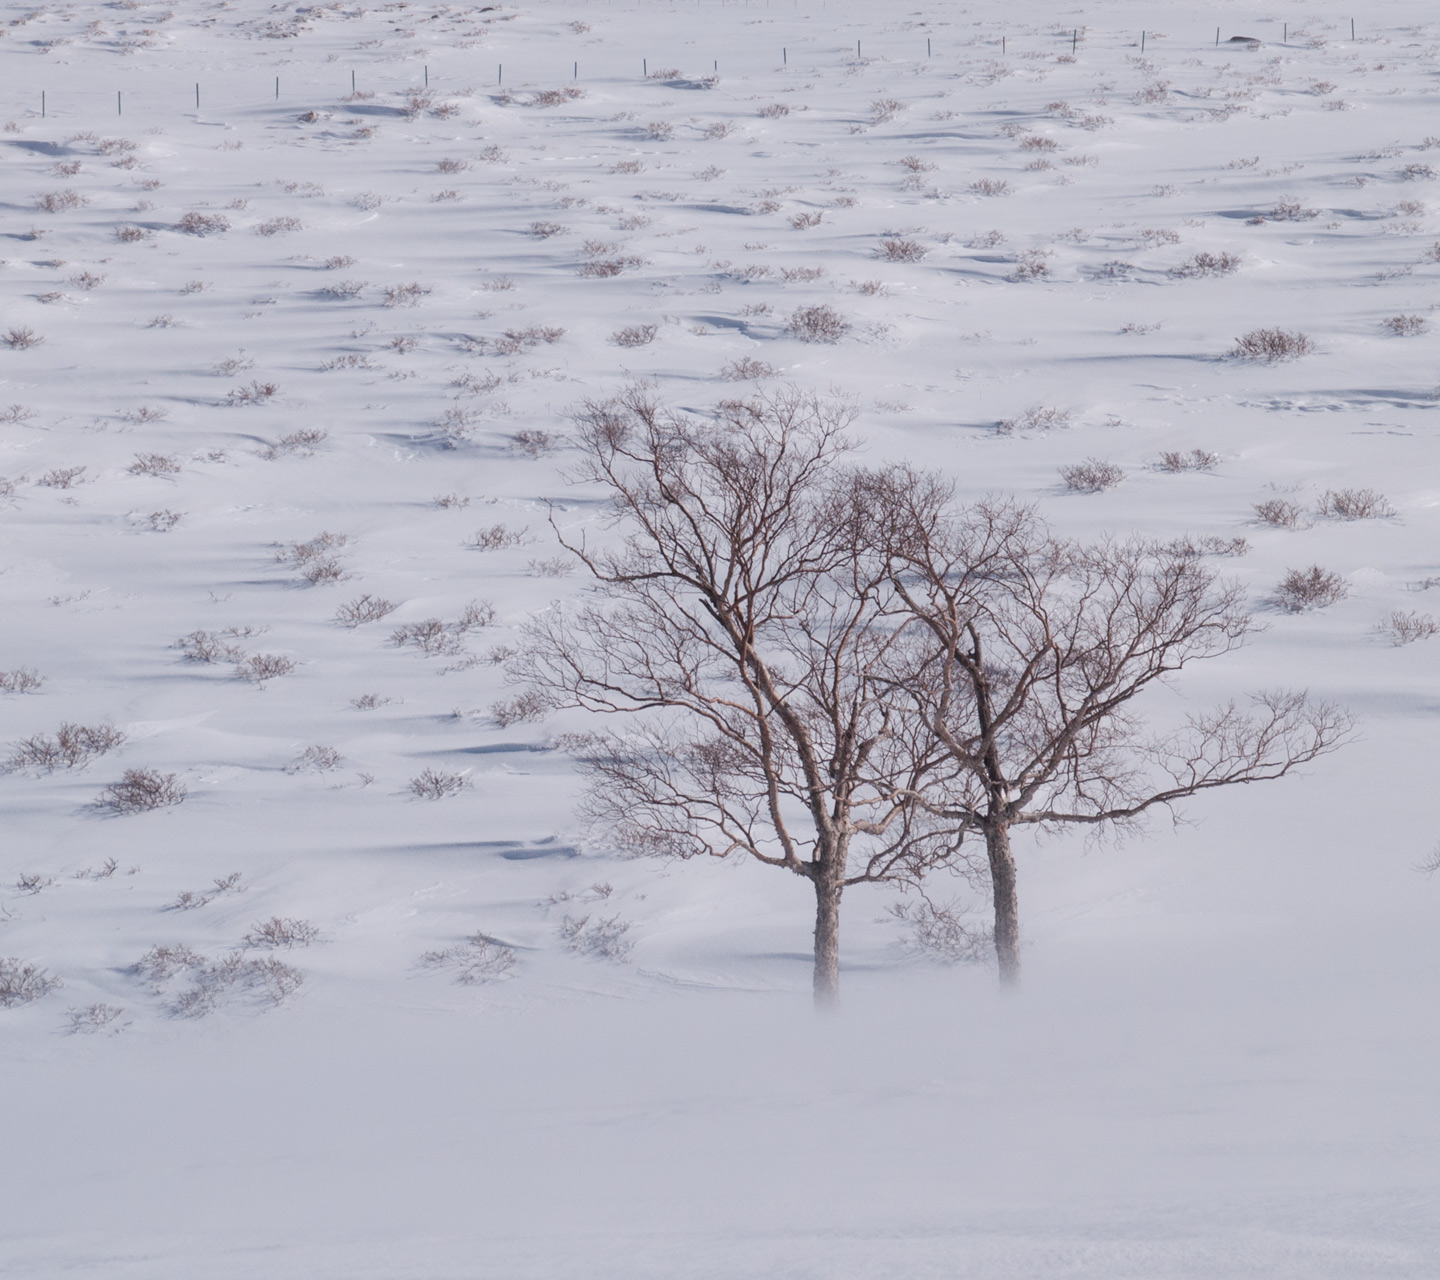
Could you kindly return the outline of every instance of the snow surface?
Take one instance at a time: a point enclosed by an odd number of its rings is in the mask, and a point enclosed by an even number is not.
[[[17,1276],[248,1277],[1422,1277],[1440,1269],[1436,886],[1414,871],[1433,846],[1437,639],[1397,647],[1376,627],[1394,612],[1439,612],[1436,334],[1393,335],[1387,317],[1434,315],[1440,219],[1436,17],[1409,0],[1350,16],[1097,2],[1024,18],[1001,4],[736,3],[298,6],[239,0],[166,12],[159,4],[4,6],[0,333],[29,328],[43,343],[0,351],[0,672],[33,667],[45,684],[0,698],[0,740],[112,722],[128,741],[83,767],[0,777],[0,954],[43,967],[66,985],[1,1015],[0,1271]],[[642,376],[682,408],[745,392],[721,370],[748,356],[799,384],[857,397],[868,459],[910,458],[946,471],[966,496],[1013,491],[1067,531],[1249,539],[1249,554],[1222,561],[1273,623],[1248,649],[1187,679],[1180,696],[1196,707],[1276,683],[1307,687],[1357,713],[1361,740],[1293,780],[1194,803],[1189,825],[1110,848],[1059,838],[1020,849],[1027,987],[1003,998],[986,969],[937,967],[909,953],[884,890],[846,897],[843,1012],[818,1023],[809,1010],[809,886],[757,866],[629,864],[583,842],[571,815],[577,779],[541,724],[497,724],[504,672],[491,659],[527,613],[583,586],[551,569],[547,503],[572,530],[594,522],[597,496],[564,483],[566,410]],[[204,1019],[183,1018],[133,967],[156,944],[221,956],[272,915],[314,921],[319,940],[278,954],[305,982],[277,1008],[243,988]],[[1252,505],[1347,487],[1384,493],[1395,516],[1257,526]],[[254,627],[229,643],[298,664],[262,686],[182,656],[179,636]],[[107,817],[92,801],[128,767],[176,773],[189,797],[174,809]],[[473,986],[419,960],[481,930],[518,954],[504,980]],[[1328,609],[1288,615],[1268,603],[1283,572],[1317,563],[1344,576],[1350,595]],[[1222,358],[1239,334],[1264,325],[1304,331],[1316,353],[1271,367]],[[432,656],[389,642],[396,626],[459,617],[477,599],[497,613]],[[572,953],[560,933],[567,914],[630,924],[625,962]],[[311,587],[275,553],[328,531],[345,580]],[[822,303],[853,325],[837,345],[801,344],[783,330],[793,309]],[[1096,456],[1126,471],[1109,493],[1067,493],[1057,469]],[[424,768],[466,774],[465,791],[430,803],[407,789]],[[366,592],[398,606],[384,621],[339,627],[336,608]],[[1182,279],[1172,271],[1201,251],[1240,257],[1233,275]],[[71,1034],[67,1012],[104,1002],[125,1012],[95,1035]],[[1216,452],[1212,472],[1162,473],[1164,450]],[[239,870],[240,886],[191,911],[172,904]],[[878,261],[882,236],[918,241],[922,262]],[[468,540],[498,523],[529,540],[486,552]],[[1068,426],[996,428],[1043,407],[1068,412]],[[203,237],[173,230],[193,210],[230,223]],[[175,474],[131,474],[137,454],[175,458]],[[590,259],[637,259],[611,279],[579,274]],[[310,428],[326,438],[267,458],[268,445]],[[562,446],[532,458],[513,439],[538,430]],[[330,770],[295,767],[313,745],[344,757]],[[89,203],[46,213],[35,197],[69,190]],[[611,335],[647,324],[655,341],[624,348]],[[263,404],[228,403],[251,384],[277,387]],[[70,489],[41,481],[83,466]]]

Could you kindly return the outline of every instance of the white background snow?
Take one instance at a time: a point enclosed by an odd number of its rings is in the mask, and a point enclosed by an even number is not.
[[[35,670],[38,690],[0,695],[0,739],[11,744],[71,722],[122,728],[125,745],[80,767],[0,776],[0,951],[64,980],[44,999],[0,1011],[0,1271],[19,1277],[629,1277],[1424,1277],[1439,1267],[1435,884],[1414,870],[1434,846],[1438,639],[1397,646],[1380,626],[1394,613],[1440,613],[1436,332],[1396,335],[1388,317],[1433,318],[1440,267],[1440,25],[1429,6],[1399,0],[1355,13],[1220,6],[789,3],[176,5],[123,2],[0,9],[0,330],[43,338],[0,350],[0,671]],[[908,952],[886,889],[846,897],[843,1011],[818,1022],[808,1008],[809,886],[756,866],[622,863],[575,827],[576,775],[542,723],[498,723],[503,650],[527,613],[584,588],[561,571],[546,512],[572,531],[596,523],[597,495],[565,484],[567,409],[642,377],[686,410],[747,391],[721,371],[748,357],[796,384],[855,397],[867,461],[907,458],[945,471],[966,497],[1014,492],[1067,532],[1249,540],[1248,554],[1212,562],[1244,583],[1269,630],[1179,689],[1195,707],[1277,684],[1308,688],[1357,714],[1360,740],[1293,780],[1206,799],[1118,848],[1059,838],[1019,849],[1027,985],[1004,997],[985,968],[942,968]],[[305,982],[276,1008],[249,989],[190,1019],[133,968],[157,944],[221,957],[272,915],[313,921],[319,940],[279,954]],[[177,774],[189,797],[173,809],[109,817],[92,802],[127,767]],[[238,651],[291,658],[294,671],[260,684],[184,656],[179,637],[229,629]],[[472,986],[419,959],[479,931],[516,951],[503,980]],[[1268,603],[1284,571],[1316,564],[1344,576],[1346,599],[1295,615]],[[1305,332],[1315,353],[1271,366],[1224,358],[1239,334],[1264,325]],[[630,925],[623,963],[570,950],[560,929],[582,914]],[[397,626],[460,619],[471,601],[491,602],[495,620],[422,649],[390,643]],[[1396,514],[1353,522],[1314,514],[1326,489],[1374,488]],[[276,552],[326,533],[342,580],[312,586]],[[852,325],[833,346],[787,336],[792,310],[828,303]],[[1068,492],[1058,469],[1093,456],[1125,470],[1108,493]],[[335,612],[366,592],[397,606],[385,620],[344,628]],[[408,787],[427,768],[466,776],[463,792],[426,802]],[[1253,505],[1278,498],[1306,509],[1298,529],[1258,525]],[[67,1011],[104,1003],[124,1013],[95,1034],[72,1033]],[[1237,255],[1233,274],[1196,278],[1175,270],[1201,253]],[[1215,452],[1211,471],[1163,472],[1163,452]],[[922,261],[877,259],[884,236],[918,242]],[[473,535],[500,524],[524,540],[481,551]],[[174,229],[192,211],[229,223],[202,236]],[[135,475],[141,454],[173,459],[178,471]],[[316,745],[342,757],[331,769],[297,764]],[[617,346],[620,329],[650,325],[653,342]]]

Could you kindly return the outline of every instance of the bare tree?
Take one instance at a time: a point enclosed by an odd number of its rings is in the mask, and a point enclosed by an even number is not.
[[[1119,827],[1209,789],[1279,778],[1343,743],[1352,723],[1345,711],[1295,692],[1257,693],[1245,709],[1233,702],[1190,717],[1182,729],[1168,733],[1153,732],[1137,701],[1192,662],[1222,656],[1243,644],[1253,628],[1238,587],[1220,582],[1188,543],[1162,544],[1134,539],[1085,545],[1055,537],[1033,511],[1002,500],[957,508],[945,483],[907,468],[876,477],[866,509],[876,514],[897,597],[923,628],[907,677],[894,685],[895,694],[908,699],[946,750],[956,770],[921,799],[929,811],[984,838],[995,914],[995,949],[1003,982],[1019,981],[1020,945],[1017,874],[1010,833],[1017,825]]]
[[[591,781],[585,812],[628,853],[675,858],[745,856],[808,879],[815,893],[814,986],[817,1003],[832,1001],[838,992],[840,903],[845,887],[914,876],[956,851],[943,818],[916,803],[935,767],[950,767],[917,714],[894,696],[890,656],[907,624],[895,606],[887,565],[863,545],[863,477],[843,464],[853,409],[793,388],[721,405],[711,421],[665,412],[646,387],[632,387],[613,400],[587,402],[575,417],[582,462],[573,478],[605,490],[624,540],[603,550],[556,531],[595,580],[592,601],[569,610],[556,607],[533,620],[511,677],[549,705],[626,716],[624,731],[573,736],[570,741]]]

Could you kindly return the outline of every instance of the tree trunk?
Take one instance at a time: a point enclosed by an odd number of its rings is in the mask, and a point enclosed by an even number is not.
[[[839,912],[843,885],[827,875],[823,869],[813,882],[816,894],[816,923],[814,935],[814,960],[813,981],[814,999],[817,1010],[832,1007],[838,1002],[839,988]]]
[[[985,831],[995,916],[994,940],[1001,984],[1009,986],[1017,985],[1021,976],[1016,865],[1011,850],[1007,824],[1002,822],[985,826]]]

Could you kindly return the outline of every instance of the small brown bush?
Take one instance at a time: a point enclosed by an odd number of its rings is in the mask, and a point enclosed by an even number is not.
[[[34,669],[22,667],[0,672],[0,693],[31,693],[39,689],[44,683],[44,679]]]
[[[319,929],[312,922],[290,918],[272,917],[268,920],[252,925],[250,931],[242,940],[245,946],[253,948],[291,949],[297,946],[307,946],[319,936]]]
[[[188,790],[175,774],[165,774],[153,769],[132,769],[125,770],[120,781],[111,784],[102,791],[96,802],[101,807],[121,815],[139,813],[177,805],[185,800]]]
[[[1275,328],[1259,328],[1238,337],[1228,355],[1233,358],[1251,360],[1269,364],[1297,359],[1314,352],[1315,346],[1313,340],[1303,333]]]
[[[1170,274],[1177,278],[1189,278],[1223,276],[1232,274],[1238,270],[1241,260],[1238,256],[1228,252],[1214,253],[1202,250],[1178,266],[1171,269]]]
[[[1288,197],[1279,199],[1268,215],[1270,219],[1278,221],[1296,221],[1313,219],[1319,216],[1319,210],[1302,207],[1299,201]]]
[[[246,656],[235,665],[235,674],[245,681],[261,685],[268,681],[288,674],[294,671],[297,664],[290,658],[282,655],[257,653]]]
[[[823,211],[805,211],[792,216],[789,220],[790,225],[796,229],[808,229],[820,225],[823,221]]]
[[[116,749],[126,741],[125,733],[112,725],[87,726],[71,722],[62,722],[54,737],[38,734],[12,744],[13,753],[5,767],[14,771],[27,770],[50,773],[57,769],[82,767],[95,757]]]
[[[278,384],[253,380],[250,383],[233,389],[227,395],[227,404],[233,407],[261,405],[268,403],[279,391]]]
[[[983,178],[972,182],[969,188],[972,193],[988,197],[1005,196],[1011,194],[1011,187],[1007,180]]]
[[[814,343],[831,343],[839,341],[852,327],[834,308],[826,304],[812,306],[797,308],[790,316],[785,329],[792,335],[802,341]]]
[[[1428,331],[1430,324],[1422,317],[1417,315],[1401,314],[1384,319],[1381,324],[1396,336],[1417,336]]]
[[[1272,527],[1294,529],[1302,525],[1304,516],[1303,510],[1298,504],[1282,499],[1276,498],[1252,505],[1258,522]]]
[[[1313,564],[1307,569],[1293,569],[1288,571],[1275,590],[1276,602],[1287,611],[1298,612],[1327,607],[1345,598],[1349,593],[1348,586],[1340,575]]]
[[[33,205],[37,210],[53,213],[83,207],[89,204],[89,199],[71,189],[65,189],[60,191],[41,193],[33,198]]]
[[[1012,418],[1000,421],[996,426],[1002,434],[1010,434],[1020,430],[1048,430],[1069,427],[1071,420],[1071,413],[1067,410],[1055,407],[1035,406]]]
[[[36,484],[40,486],[67,490],[82,482],[87,469],[84,465],[75,467],[57,468],[45,473],[37,479]]]
[[[1355,520],[1385,518],[1396,515],[1395,509],[1384,496],[1371,489],[1345,489],[1341,490],[1327,490],[1317,502],[1317,513],[1322,517],[1346,520]]]
[[[403,306],[418,306],[421,299],[430,293],[431,289],[416,282],[385,287],[382,305],[391,309]]]
[[[790,108],[783,103],[775,102],[762,107],[757,111],[761,117],[775,119],[790,115]]]
[[[532,458],[538,458],[554,450],[559,442],[552,433],[538,429],[527,429],[515,433],[510,437],[512,448]]]
[[[39,1000],[64,984],[58,979],[39,966],[25,963],[14,957],[0,958],[0,1007],[12,1008]]]
[[[178,474],[183,469],[175,456],[150,453],[137,453],[134,461],[127,469],[130,474],[158,477],[168,476]]]
[[[1060,475],[1067,488],[1073,491],[1092,494],[1106,491],[1119,485],[1124,480],[1124,470],[1115,464],[1092,458],[1080,463],[1060,468]]]
[[[173,228],[179,232],[202,237],[227,231],[230,227],[229,220],[222,214],[208,214],[197,211],[190,211],[183,215]]]
[[[256,234],[269,237],[279,234],[303,230],[303,224],[300,219],[289,216],[281,216],[264,221],[255,227]]]
[[[301,453],[307,456],[328,437],[328,430],[320,428],[304,428],[288,434],[273,442],[268,443],[261,455],[267,460],[276,460],[281,457],[296,453]]]
[[[343,626],[354,628],[363,624],[380,620],[389,615],[396,607],[391,601],[366,593],[340,606],[334,619]]]
[[[478,530],[466,544],[478,550],[497,550],[520,545],[525,541],[525,530],[510,530],[503,524],[496,524],[486,529]]]
[[[1395,611],[1380,625],[1379,630],[1390,638],[1392,645],[1402,646],[1440,634],[1440,621],[1430,615],[1416,612]]]
[[[531,223],[528,229],[530,234],[541,239],[548,239],[566,233],[569,229],[561,224],[551,221],[536,221]]]
[[[611,341],[617,345],[624,347],[638,347],[650,344],[656,337],[658,330],[656,325],[650,324],[635,326],[628,326],[611,335]]]
[[[480,933],[476,933],[461,943],[441,950],[424,953],[419,962],[427,967],[454,970],[458,983],[475,984],[493,981],[501,977],[514,967],[516,960],[515,951]]]
[[[44,343],[44,338],[28,327],[11,327],[0,339],[13,350],[25,350]]]
[[[774,367],[765,362],[747,357],[742,357],[724,366],[721,371],[722,378],[731,381],[758,380],[777,376]]]
[[[1166,451],[1161,454],[1157,469],[1170,473],[1178,473],[1190,471],[1209,472],[1220,462],[1220,456],[1214,452],[1196,448],[1187,453],[1180,451]]]
[[[912,239],[893,237],[881,238],[874,255],[879,259],[890,262],[902,262],[911,263],[923,260],[928,251],[921,243]]]
[[[427,768],[409,782],[409,789],[416,797],[431,800],[436,800],[456,795],[465,790],[468,785],[468,779],[465,774],[431,768]]]

